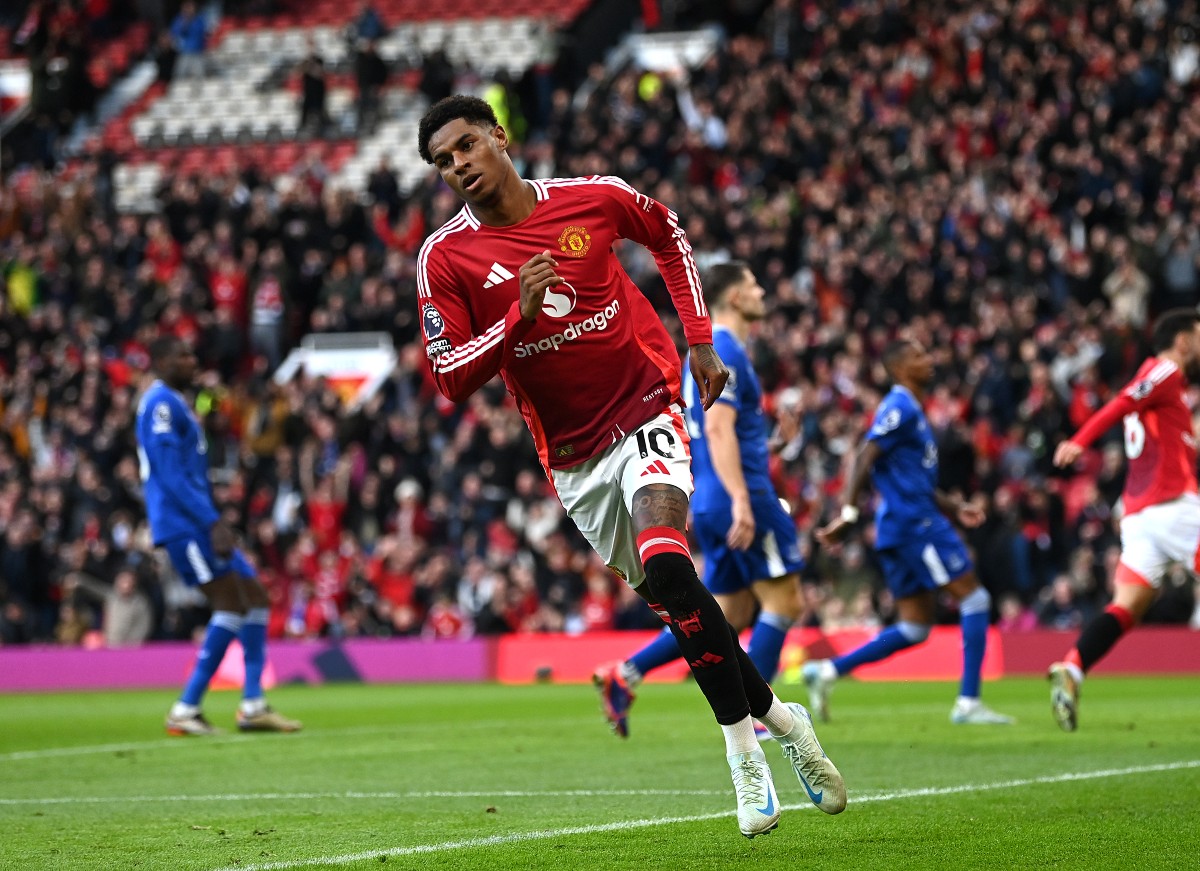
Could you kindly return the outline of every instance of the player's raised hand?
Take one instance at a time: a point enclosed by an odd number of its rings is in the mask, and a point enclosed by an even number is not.
[[[689,360],[691,372],[700,392],[702,406],[705,410],[709,409],[721,394],[729,377],[729,372],[711,344],[699,344],[690,346]]]
[[[1066,440],[1059,443],[1055,450],[1053,458],[1053,463],[1056,467],[1063,468],[1070,466],[1080,457],[1083,452],[1083,447],[1069,440]]]
[[[554,270],[558,265],[549,250],[545,250],[525,263],[519,270],[520,292],[519,306],[522,318],[533,321],[541,311],[546,292],[549,288],[563,283],[564,279],[557,275]]]

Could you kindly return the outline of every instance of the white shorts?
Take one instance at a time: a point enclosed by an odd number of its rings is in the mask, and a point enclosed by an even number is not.
[[[1131,516],[1124,517],[1120,524],[1122,552],[1120,562],[1156,590],[1159,586],[1170,563],[1178,563],[1193,573],[1197,573],[1197,552],[1200,547],[1200,495],[1189,493],[1167,503],[1149,506]]]
[[[690,498],[693,491],[688,438],[680,410],[674,406],[622,438],[600,454],[567,469],[551,469],[553,484],[567,513],[592,546],[615,572],[634,588],[645,578],[632,517],[633,498],[638,489],[648,484],[667,483],[677,488]]]

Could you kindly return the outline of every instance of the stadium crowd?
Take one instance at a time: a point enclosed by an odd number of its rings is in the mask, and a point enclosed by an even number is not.
[[[548,101],[508,99],[529,134],[512,152],[525,176],[617,174],[680,213],[700,265],[733,256],[748,261],[769,291],[769,312],[752,346],[775,423],[775,474],[808,547],[807,622],[832,628],[891,620],[871,552],[871,528],[836,554],[813,550],[811,532],[836,504],[844,463],[887,385],[878,352],[902,328],[934,348],[939,372],[927,412],[938,433],[944,485],[986,502],[990,520],[968,536],[1005,628],[1076,627],[1104,602],[1118,544],[1112,517],[1125,463],[1117,432],[1066,476],[1051,469],[1052,449],[1122,384],[1146,353],[1147,326],[1159,310],[1200,300],[1200,48],[1196,0],[1124,0],[1106,5],[1032,0],[826,3],[774,0],[760,16],[728,18],[721,48],[694,71],[593,70],[577,91],[557,81]],[[151,546],[141,505],[133,419],[151,338],[165,331],[193,340],[206,370],[195,403],[209,434],[215,499],[238,528],[273,597],[271,636],[463,634],[654,627],[658,620],[588,550],[548,488],[518,414],[497,380],[459,408],[438,398],[427,375],[416,312],[414,255],[423,238],[459,208],[452,194],[434,182],[405,195],[384,163],[360,192],[333,189],[320,162],[304,159],[288,177],[268,179],[256,171],[169,179],[154,216],[114,214],[105,159],[87,158],[66,178],[31,167],[5,170],[0,200],[0,643],[79,642],[102,626],[110,645],[187,636],[208,617]],[[308,332],[388,331],[400,355],[395,372],[365,405],[348,410],[328,385],[302,376],[280,385],[270,377],[286,351]],[[1197,624],[1194,580],[1180,570],[1148,619]],[[618,253],[683,342],[651,258],[632,245]],[[395,161],[412,159],[414,143],[396,142]]]

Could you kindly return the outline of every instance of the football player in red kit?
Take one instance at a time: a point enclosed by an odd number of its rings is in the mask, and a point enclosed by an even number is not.
[[[508,153],[508,136],[486,101],[458,94],[433,105],[419,123],[418,149],[466,206],[425,241],[418,258],[418,303],[429,365],[440,392],[460,402],[499,373],[529,426],[542,463],[566,511],[607,564],[637,590],[671,628],[723,732],[737,798],[739,829],[750,838],[775,828],[780,813],[768,766],[755,738],[752,715],[776,737],[815,806],[838,814],[847,802],[843,778],[823,752],[803,705],[781,703],[748,658],[714,599],[698,580],[684,534],[692,486],[688,441],[681,414],[681,371],[678,354],[659,316],[622,267],[612,247],[621,237],[642,244],[652,253],[676,307],[690,348],[691,371],[707,408],[723,390],[729,373],[713,349],[711,328],[694,259],[677,217],[671,210],[614,177],[526,180],[518,174]]]
[[[1200,383],[1200,312],[1187,308],[1167,311],[1155,323],[1151,338],[1154,355],[1144,362],[1131,382],[1112,400],[1093,414],[1072,438],[1057,445],[1053,463],[1062,468],[1073,464],[1088,446],[1115,424],[1122,422],[1128,469],[1121,501],[1121,554],[1114,578],[1114,596],[1107,608],[1084,627],[1074,647],[1049,669],[1053,715],[1064,731],[1076,730],[1079,692],[1085,674],[1143,617],[1159,590],[1169,564],[1180,563],[1193,573],[1200,570],[1200,497],[1197,493],[1197,453],[1191,413],[1184,394],[1188,383]]]

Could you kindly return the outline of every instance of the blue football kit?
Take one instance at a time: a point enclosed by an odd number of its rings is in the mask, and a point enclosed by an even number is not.
[[[875,519],[877,551],[889,589],[898,598],[941,587],[971,570],[973,565],[965,545],[950,521],[940,510],[935,497],[938,473],[938,450],[923,410],[911,391],[895,385],[879,405],[867,435],[882,451],[872,467],[872,481],[879,499]]]
[[[136,427],[140,470],[147,513],[154,543],[166,549],[176,569],[187,584],[196,586],[233,571],[248,578],[256,574],[241,552],[236,550],[228,557],[218,557],[211,547],[211,528],[220,517],[212,498],[208,477],[207,442],[203,429],[182,395],[157,379],[143,395],[138,408]]]
[[[705,415],[697,385],[685,366],[686,422],[691,443],[694,492],[691,502],[693,530],[705,559],[704,585],[715,593],[732,593],[748,587],[755,581],[778,578],[803,569],[794,522],[781,505],[769,476],[768,419],[762,406],[762,389],[744,346],[730,330],[714,326],[714,347],[731,374],[718,401],[733,406],[736,412],[735,430],[744,478],[748,489],[756,527],[755,541],[744,552],[730,548],[725,538],[732,523],[732,502],[716,472],[704,430]]]

